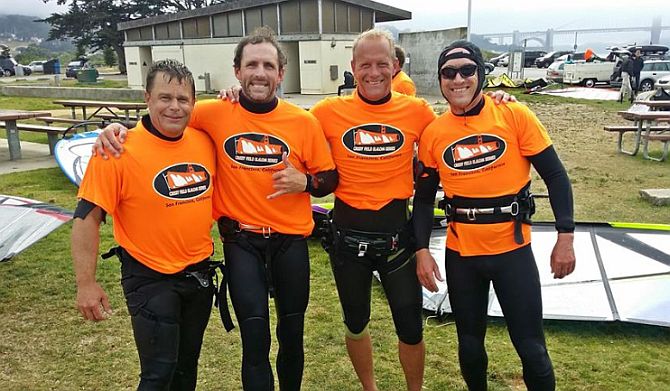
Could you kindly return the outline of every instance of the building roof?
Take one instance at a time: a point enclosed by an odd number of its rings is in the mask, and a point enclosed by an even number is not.
[[[140,19],[118,23],[118,30],[121,31],[164,23],[177,21],[196,17],[207,16],[227,12],[247,9],[262,6],[287,2],[291,0],[238,0],[214,5],[207,7],[175,13]],[[347,3],[375,11],[375,22],[385,22],[411,19],[411,12],[374,1],[368,0],[334,0],[337,2]]]

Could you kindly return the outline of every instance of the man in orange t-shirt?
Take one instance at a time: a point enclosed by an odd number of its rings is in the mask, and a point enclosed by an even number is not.
[[[99,243],[99,225],[109,213],[114,219],[114,237],[120,247],[115,251],[121,261],[121,282],[130,315],[141,367],[139,389],[153,389],[192,390],[196,389],[197,367],[204,331],[208,322],[214,293],[209,258],[213,251],[213,244],[210,236],[213,187],[216,169],[213,145],[207,136],[187,126],[195,98],[193,77],[186,67],[170,59],[155,64],[149,69],[145,97],[150,113],[129,134],[125,144],[126,152],[120,159],[107,160],[97,157],[91,159],[80,187],[72,232],[72,252],[77,288],[77,306],[86,320],[99,321],[105,319],[111,310],[106,293],[95,280],[96,262]]]
[[[398,92],[410,96],[416,96],[416,86],[410,77],[402,69],[405,63],[405,53],[402,47],[396,45],[394,49],[395,53],[394,66],[394,74],[392,80],[392,91]]]
[[[301,386],[304,364],[303,334],[304,318],[309,296],[309,257],[306,238],[313,230],[310,195],[320,197],[330,194],[338,184],[338,175],[320,125],[313,115],[301,108],[278,98],[275,92],[283,78],[286,58],[271,30],[261,28],[241,40],[235,50],[234,71],[241,85],[240,104],[217,100],[207,100],[196,103],[189,125],[208,134],[217,147],[217,174],[213,202],[213,211],[223,242],[228,288],[239,325],[243,348],[242,367],[242,387],[246,390],[269,390],[274,388],[274,380],[269,358],[270,344],[270,320],[268,295],[275,300],[278,321],[277,334],[279,345],[277,360],[277,374],[281,390],[298,390]],[[115,126],[109,125],[98,143],[98,152],[104,153],[101,143],[117,156],[122,146],[113,136]],[[123,139],[125,134],[122,130],[118,138]]]
[[[435,115],[428,103],[423,100],[391,91],[391,81],[394,69],[394,44],[389,34],[377,29],[360,34],[354,43],[351,67],[357,82],[357,89],[352,96],[327,98],[316,104],[311,110],[322,126],[340,176],[333,213],[334,237],[329,249],[332,267],[343,311],[347,351],[363,388],[367,390],[376,390],[370,334],[369,330],[372,272],[378,270],[392,313],[398,339],[399,358],[404,372],[408,390],[420,390],[423,381],[424,347],[422,335],[422,300],[421,287],[417,279],[409,223],[409,200],[413,192],[413,179],[412,162],[414,149],[425,127],[434,120]]]
[[[523,363],[523,377],[528,390],[555,390],[555,380],[551,361],[547,352],[542,325],[542,305],[538,271],[530,245],[530,217],[535,210],[530,189],[530,164],[534,166],[546,184],[556,220],[557,241],[551,256],[551,267],[555,278],[562,278],[574,271],[575,261],[573,245],[573,200],[568,176],[552,145],[546,130],[536,117],[526,106],[516,103],[498,106],[481,93],[484,79],[484,62],[479,48],[467,41],[456,41],[443,50],[438,61],[438,76],[442,93],[449,103],[450,110],[438,118],[424,131],[419,148],[420,167],[414,201],[414,228],[417,241],[417,269],[421,283],[429,290],[436,291],[435,278],[441,279],[439,269],[428,250],[434,202],[437,186],[441,181],[445,194],[445,209],[449,223],[447,240],[446,271],[449,298],[457,329],[461,370],[469,390],[486,390],[487,357],[484,345],[490,284],[492,283],[502,308],[512,341]]]

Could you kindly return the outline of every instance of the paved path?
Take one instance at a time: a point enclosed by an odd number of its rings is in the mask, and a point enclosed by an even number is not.
[[[22,160],[9,161],[9,150],[6,138],[0,138],[0,175],[23,171],[27,171],[42,168],[57,167],[57,164],[53,156],[49,155],[49,148],[47,144],[43,144],[21,141]]]

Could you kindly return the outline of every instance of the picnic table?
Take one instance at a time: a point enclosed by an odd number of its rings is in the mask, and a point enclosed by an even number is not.
[[[19,132],[17,128],[17,120],[22,119],[28,119],[43,116],[48,116],[52,115],[48,112],[25,111],[19,110],[10,110],[0,109],[0,121],[4,121],[4,125],[6,129],[7,138],[10,156],[10,160],[16,160],[21,158],[21,149],[20,145]]]
[[[73,119],[77,118],[77,109],[81,108],[83,120],[89,120],[96,116],[100,111],[105,111],[117,118],[122,119],[113,109],[125,112],[125,120],[128,121],[131,119],[139,119],[141,110],[145,110],[147,107],[146,103],[142,102],[128,102],[106,101],[76,100],[56,100],[53,103],[62,105],[67,108],[71,108],[72,117]],[[94,109],[93,113],[89,115],[87,113],[87,108]],[[131,111],[135,112],[133,117],[129,116]]]
[[[618,146],[619,152],[633,156],[637,154],[641,145],[643,146],[643,155],[646,159],[655,160],[665,160],[668,152],[668,144],[670,141],[670,134],[667,133],[670,131],[670,111],[619,111],[618,114],[624,119],[635,122],[635,133],[633,145],[633,149],[629,151],[623,149],[623,137],[624,131],[619,131]],[[650,157],[648,153],[648,145],[650,140],[655,140],[664,142],[664,150],[663,157],[660,159]],[[659,127],[653,125],[657,123],[668,123],[668,125]]]

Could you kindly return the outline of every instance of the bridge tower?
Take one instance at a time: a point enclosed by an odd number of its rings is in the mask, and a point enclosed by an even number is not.
[[[550,28],[546,31],[545,40],[545,50],[548,52],[553,51],[553,44],[554,30]]]
[[[658,16],[653,18],[652,22],[651,31],[650,44],[657,44],[660,42],[660,38],[662,29],[661,16]]]

